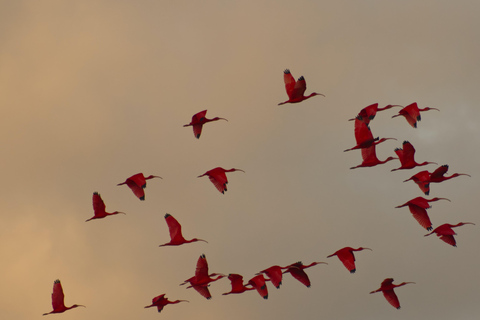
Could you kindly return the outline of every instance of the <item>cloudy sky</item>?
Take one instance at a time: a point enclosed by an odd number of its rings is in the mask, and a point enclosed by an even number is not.
[[[0,314],[6,319],[35,319],[52,310],[50,297],[54,279],[62,280],[66,305],[81,304],[88,306],[49,316],[67,319],[271,319],[471,319],[479,313],[480,280],[478,276],[480,232],[477,206],[480,147],[480,41],[480,3],[473,1],[50,1],[0,1],[0,135],[2,177],[0,204]],[[377,154],[383,161],[406,139],[415,146],[417,160],[450,165],[450,171],[471,174],[431,186],[430,197],[448,197],[452,202],[434,202],[429,212],[433,224],[473,222],[478,224],[456,228],[457,249],[424,231],[405,208],[393,208],[423,194],[413,182],[401,182],[421,170],[435,170],[435,165],[390,173],[400,164],[397,160],[372,168],[348,169],[361,163],[360,151],[342,152],[355,144],[351,119],[364,107],[373,103],[406,105],[412,103],[441,110],[424,112],[416,130],[402,118],[391,118],[399,109],[380,111],[370,125],[374,136],[397,138],[378,145]],[[269,299],[265,301],[255,292],[223,296],[231,287],[226,278],[211,284],[211,301],[179,284],[193,275],[199,255],[206,254],[211,272],[242,274],[247,281],[259,271],[275,264],[283,266],[296,262],[324,261],[330,263],[307,269],[313,287],[307,288],[287,274],[279,291],[269,284]],[[326,94],[297,104],[276,105],[287,99],[283,81],[283,69],[289,68],[295,78],[305,76],[309,92]],[[207,240],[178,247],[157,247],[169,239],[164,213],[171,213],[182,224],[185,238],[198,237]],[[396,289],[402,308],[396,311],[380,294],[369,295],[387,277],[416,283]],[[145,202],[139,201],[127,187],[116,185],[137,172],[164,177],[148,181]],[[222,196],[206,177],[196,177],[217,166],[245,170],[228,174],[229,190]],[[325,258],[344,246],[373,248],[357,253],[357,274],[350,274],[336,258]],[[218,116],[229,120],[206,124],[199,140],[194,138],[191,128],[182,128],[195,113],[206,109],[210,118]],[[109,210],[127,213],[85,223],[92,215],[92,192],[100,192]],[[142,308],[163,292],[171,299],[185,299],[191,302],[166,307],[160,316],[155,310]]]

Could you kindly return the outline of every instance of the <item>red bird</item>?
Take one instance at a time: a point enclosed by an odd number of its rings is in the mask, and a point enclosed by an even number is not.
[[[93,201],[94,216],[86,221],[86,222],[91,220],[94,219],[98,219],[106,217],[106,216],[118,214],[120,213],[125,214],[125,213],[117,211],[110,213],[109,213],[105,211],[106,207],[101,197],[98,193],[99,192],[94,192],[92,201]]]
[[[349,149],[344,150],[344,152],[347,151],[366,148],[373,146],[390,139],[397,140],[394,138],[383,138],[379,140],[379,138],[374,138],[372,133],[368,125],[357,116],[355,120],[355,137],[357,145]]]
[[[403,149],[401,148],[397,148],[394,150],[398,157],[402,165],[398,168],[390,170],[393,171],[404,169],[411,169],[417,166],[423,166],[429,164],[437,164],[434,162],[428,162],[418,163],[414,160],[415,150],[415,149],[412,144],[408,141],[404,141],[403,144]]]
[[[429,195],[430,187],[430,182],[429,180],[430,174],[428,171],[424,170],[419,172],[408,179],[403,181],[404,182],[410,181],[410,180],[414,181],[425,195]]]
[[[211,295],[208,289],[209,283],[213,282],[222,278],[226,276],[225,275],[217,273],[208,274],[208,264],[206,258],[203,253],[198,260],[196,267],[195,276],[191,277],[179,285],[183,285],[187,283],[192,284],[186,288],[192,287],[204,297],[207,299],[211,299]],[[216,278],[212,278],[213,276],[217,276]]]
[[[360,247],[357,249],[355,249],[351,247],[345,247],[328,256],[327,257],[327,258],[332,257],[336,255],[344,265],[350,272],[351,273],[355,273],[356,269],[355,262],[355,257],[353,253],[353,251],[361,251],[365,249],[369,250],[373,250],[369,248]]]
[[[282,272],[284,273],[288,273],[287,272],[291,273],[292,276],[303,284],[307,287],[310,287],[311,285],[310,281],[307,274],[304,272],[304,268],[305,269],[318,264],[328,264],[324,262],[314,262],[308,265],[303,265],[300,261],[285,267],[286,271]]]
[[[86,307],[84,306],[75,304],[69,307],[66,307],[64,303],[64,295],[62,287],[60,280],[56,279],[54,282],[52,297],[52,301],[53,311],[46,313],[42,314],[45,315],[57,313],[62,313],[70,309],[72,309],[78,307]]]
[[[256,275],[256,276],[249,280],[247,284],[250,285],[257,290],[257,291],[260,295],[262,297],[265,299],[268,299],[268,290],[266,285],[266,281],[262,273],[261,275]]]
[[[197,177],[199,177],[208,176],[210,180],[221,193],[224,194],[224,192],[228,190],[227,189],[228,180],[225,173],[228,172],[240,171],[245,172],[244,170],[238,169],[233,168],[228,170],[225,169],[220,167],[216,167]]]
[[[152,304],[148,306],[146,306],[143,308],[157,307],[159,313],[160,312],[161,312],[166,305],[171,304],[176,304],[182,302],[190,302],[186,300],[179,300],[171,301],[167,299],[169,298],[165,298],[165,294],[162,294],[152,299]]]
[[[460,222],[459,224],[453,225],[447,223],[439,226],[440,227],[435,228],[431,233],[424,235],[428,236],[434,233],[442,240],[447,243],[455,247],[456,247],[456,242],[454,237],[452,236],[456,235],[452,228],[465,225],[466,224],[470,224],[475,225],[474,223],[468,222]]]
[[[444,176],[445,174],[448,170],[449,166],[447,165],[442,165],[430,174],[429,181],[431,183],[439,183],[446,180],[463,175],[465,175],[471,177],[469,174],[459,173],[455,173],[448,177]]]
[[[117,184],[117,187],[118,186],[126,184],[141,201],[145,200],[145,195],[144,190],[146,187],[146,180],[148,180],[154,178],[158,178],[162,179],[161,177],[157,176],[151,175],[147,177],[144,176],[143,173],[138,173],[126,179],[126,181],[122,183]]]
[[[188,124],[184,125],[184,127],[191,126],[193,127],[193,131],[194,135],[199,140],[202,130],[204,124],[212,121],[223,120],[229,121],[227,119],[216,117],[212,119],[208,119],[205,117],[206,115],[207,110],[204,110],[192,116],[192,121]]]
[[[417,103],[415,102],[409,105],[408,105],[402,109],[401,109],[397,115],[392,116],[392,118],[400,116],[404,116],[407,121],[412,127],[417,128],[417,121],[421,120],[420,112],[431,110],[435,110],[439,111],[438,109],[434,108],[429,108],[427,107],[423,109],[419,109]]]
[[[288,103],[297,103],[305,100],[316,95],[320,95],[325,97],[325,95],[314,92],[307,96],[304,95],[306,88],[306,81],[302,75],[296,82],[291,74],[289,69],[284,69],[284,79],[286,91],[289,98],[287,101],[279,103],[278,105],[282,105]]]
[[[406,284],[413,283],[413,284],[416,282],[402,282],[402,283],[398,285],[394,285],[393,282],[393,278],[387,278],[381,283],[381,287],[378,289],[374,291],[370,292],[370,294],[382,291],[384,296],[389,303],[394,307],[397,309],[400,309],[400,304],[398,298],[394,292],[394,288],[402,286]]]
[[[181,227],[179,223],[174,217],[167,213],[165,216],[165,219],[168,226],[171,240],[170,242],[160,245],[159,246],[159,247],[164,246],[176,246],[188,243],[199,241],[208,242],[204,240],[200,239],[194,238],[190,240],[185,240],[182,234]]]
[[[354,167],[349,168],[353,169],[361,167],[372,167],[377,165],[382,164],[387,162],[399,158],[389,157],[383,161],[381,161],[377,158],[375,150],[375,145],[369,146],[371,147],[361,149],[362,153],[362,156],[363,160],[361,164]]]
[[[432,230],[432,224],[430,220],[426,210],[431,207],[429,203],[430,202],[441,200],[446,200],[450,201],[449,199],[443,198],[439,198],[435,197],[435,198],[429,200],[422,197],[417,197],[403,204],[394,208],[400,208],[405,206],[409,206],[408,207],[410,211],[413,216],[422,227],[429,231]]]
[[[243,276],[242,276],[238,274],[230,274],[229,273],[228,278],[231,282],[231,284],[232,288],[230,292],[224,293],[221,295],[235,294],[239,294],[249,290],[253,290],[256,288],[252,287],[247,287],[248,284],[246,285],[243,284]]]
[[[393,107],[402,107],[399,105],[388,105],[383,108],[378,108],[378,103],[376,103],[368,106],[362,109],[358,114],[356,118],[349,119],[349,121],[355,120],[357,118],[363,122],[368,125],[370,121],[374,119],[378,111],[381,111],[389,109]]]
[[[274,286],[278,289],[279,289],[281,284],[282,284],[282,279],[283,275],[282,270],[283,268],[277,265],[275,265],[263,270],[256,274],[258,275],[262,273],[265,273]]]

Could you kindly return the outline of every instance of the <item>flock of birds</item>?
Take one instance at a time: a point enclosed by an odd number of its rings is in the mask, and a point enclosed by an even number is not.
[[[355,137],[357,145],[344,151],[361,150],[362,163],[349,169],[378,166],[392,160],[399,159],[401,166],[390,171],[409,169],[436,163],[427,161],[420,163],[415,162],[415,149],[409,141],[404,141],[401,148],[394,149],[397,157],[389,157],[382,161],[377,158],[375,150],[377,145],[383,142],[394,138],[374,138],[370,128],[370,122],[374,119],[377,112],[395,107],[403,108],[393,117],[403,116],[412,127],[416,128],[418,123],[421,119],[420,112],[439,109],[431,108],[419,109],[417,102],[404,107],[397,105],[388,105],[382,108],[376,103],[362,109],[355,118],[350,119],[354,124]],[[208,300],[212,297],[209,291],[210,284],[225,277],[231,281],[231,290],[222,295],[238,294],[255,289],[264,299],[268,299],[268,291],[266,283],[270,281],[278,290],[281,286],[283,275],[288,273],[305,286],[310,288],[311,282],[304,269],[326,262],[315,262],[305,265],[300,261],[283,267],[276,265],[260,271],[244,284],[243,275],[237,274],[209,273],[206,257],[203,253],[198,259],[194,275],[179,285],[189,284],[186,288],[193,288]],[[428,236],[434,233],[442,240],[452,246],[456,246],[455,233],[452,228],[473,223],[469,222],[461,222],[454,225],[446,223],[433,229],[427,210],[430,206],[429,202],[450,199],[436,197],[431,199],[417,197],[395,208],[399,208],[407,206],[413,216],[422,227],[431,232],[424,236]],[[430,183],[439,183],[463,175],[470,175],[456,173],[450,176],[445,176],[449,165],[443,165],[431,172],[424,170],[404,181],[414,181],[425,195],[429,195]],[[303,76],[296,81],[287,68],[284,72],[285,87],[289,99],[278,104],[298,103],[317,95],[325,96],[314,92],[305,97],[306,83]],[[187,241],[182,234],[181,224],[170,214],[166,213],[165,218],[170,236],[170,241],[159,246],[176,246],[199,241],[206,242],[206,240],[194,238]],[[139,200],[145,200],[146,181],[155,178],[162,178],[154,175],[145,177],[143,173],[138,173],[128,178],[117,186],[127,185]],[[228,178],[225,173],[244,170],[233,168],[228,170],[220,167],[216,167],[197,177],[207,176],[219,192],[223,194],[227,191]],[[53,285],[52,302],[53,310],[42,315],[62,313],[70,309],[86,306],[75,304],[67,308],[64,303],[64,294],[60,280],[55,280]],[[356,269],[354,252],[373,249],[362,247],[357,248],[345,247],[326,257],[336,256],[350,273],[355,273]],[[387,301],[394,307],[399,309],[401,305],[393,289],[413,282],[403,282],[399,284],[393,284],[393,278],[387,278],[381,282],[380,288],[369,293],[382,292]],[[183,127],[192,126],[194,135],[198,140],[201,135],[203,125],[209,122],[226,119],[217,117],[210,119],[206,118],[207,109],[193,115],[191,122]],[[88,221],[104,218],[108,216],[125,213],[117,211],[107,213],[105,204],[98,192],[94,192],[92,199],[94,214]],[[168,300],[165,293],[152,298],[152,303],[144,308],[156,307],[160,313],[167,304],[177,304],[188,300]]]

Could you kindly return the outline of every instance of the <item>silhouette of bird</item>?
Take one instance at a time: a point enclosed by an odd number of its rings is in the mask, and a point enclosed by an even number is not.
[[[429,177],[430,179],[430,174],[428,171],[424,170],[419,172],[408,179],[403,181],[404,182],[410,181],[410,180],[414,181],[425,195],[429,195],[430,188],[430,184]]]
[[[192,284],[186,288],[192,287],[204,297],[207,299],[211,299],[211,295],[208,289],[210,283],[225,277],[225,275],[217,273],[208,274],[208,265],[206,257],[203,253],[198,259],[196,267],[195,276],[191,277],[179,285],[183,285],[187,283]],[[215,276],[217,278],[211,278]]]
[[[282,272],[282,267],[278,266],[279,265],[274,265],[257,273],[257,275],[264,273],[269,279],[276,288],[279,289],[282,282],[283,273]]]
[[[314,266],[318,264],[328,264],[324,262],[314,262],[308,265],[305,265],[300,261],[283,268],[288,269],[282,273],[286,273],[288,272],[296,279],[309,288],[311,285],[308,275],[305,273],[304,269]]]
[[[386,160],[382,161],[379,160],[376,155],[375,149],[375,145],[369,146],[371,147],[361,149],[362,155],[363,160],[361,164],[354,167],[349,168],[353,169],[361,167],[372,167],[377,165],[382,164],[395,159],[399,159],[389,156]]]
[[[238,169],[233,168],[228,170],[225,169],[220,167],[216,167],[197,177],[199,177],[208,176],[210,180],[218,190],[220,192],[223,194],[227,189],[228,180],[225,173],[228,172],[240,171],[245,172],[244,170]]]
[[[304,95],[306,88],[306,81],[302,75],[296,82],[291,74],[289,69],[284,69],[284,79],[286,91],[289,98],[288,100],[280,103],[277,105],[282,105],[288,103],[297,103],[305,100],[311,97],[318,95],[325,96],[325,95],[314,92],[307,96]]]
[[[188,243],[199,241],[208,242],[202,239],[192,238],[194,239],[189,240],[185,240],[182,234],[181,227],[180,223],[172,216],[168,213],[165,215],[165,219],[168,226],[171,240],[170,242],[160,245],[159,246],[159,247],[166,246],[176,246]]]
[[[232,282],[231,283],[232,288],[230,292],[224,293],[221,295],[235,294],[239,294],[249,290],[253,290],[256,288],[252,287],[247,287],[248,284],[246,285],[243,284],[243,276],[242,276],[238,274],[232,274],[232,273],[228,275],[228,279]]]
[[[439,183],[443,181],[463,175],[471,177],[469,174],[459,173],[455,173],[448,177],[444,176],[445,174],[448,170],[449,166],[447,165],[442,165],[431,173],[429,177],[429,182],[432,183]]]
[[[449,199],[443,198],[439,198],[435,197],[435,198],[429,200],[422,197],[417,197],[411,200],[410,200],[402,205],[394,207],[396,208],[400,208],[405,206],[409,206],[408,207],[410,211],[413,216],[422,227],[429,231],[432,230],[432,224],[430,220],[426,210],[431,207],[429,203],[430,202],[441,200],[446,200],[450,201]]]
[[[474,223],[468,222],[460,222],[459,224],[453,225],[447,223],[441,225],[436,228],[431,232],[424,236],[428,236],[434,233],[442,240],[448,244],[452,245],[452,246],[456,247],[456,241],[454,237],[455,233],[452,228],[465,225],[466,224],[470,224],[475,225]]]
[[[54,281],[52,297],[52,303],[53,311],[46,313],[42,314],[45,315],[57,313],[62,313],[70,309],[72,309],[78,307],[86,307],[84,306],[75,304],[69,307],[66,307],[64,303],[64,295],[62,287],[60,280],[58,280],[58,279]]]
[[[185,124],[184,127],[192,126],[194,135],[199,140],[202,130],[204,124],[212,121],[223,120],[229,121],[227,119],[223,118],[216,117],[212,119],[205,118],[207,110],[202,110],[204,111],[199,112],[192,116],[192,120],[189,124]]]
[[[148,180],[154,178],[158,178],[162,179],[161,177],[157,176],[151,175],[147,177],[144,176],[143,173],[138,173],[126,179],[126,181],[122,183],[117,184],[117,186],[124,185],[125,183],[140,200],[145,200],[145,195],[144,190],[146,187],[146,180]]]
[[[110,215],[120,214],[119,213],[125,214],[125,213],[117,211],[110,213],[109,213],[105,211],[106,207],[99,193],[94,191],[92,200],[93,202],[94,216],[91,218],[86,220],[86,223],[87,222],[93,219],[100,219]]]
[[[378,103],[374,103],[362,109],[358,114],[356,118],[349,119],[349,121],[353,121],[357,118],[363,122],[368,125],[370,121],[374,119],[378,111],[381,111],[389,109],[393,107],[403,107],[399,105],[388,105],[382,108],[378,108]]]
[[[266,281],[262,273],[261,275],[256,275],[256,276],[249,280],[247,284],[250,285],[257,290],[257,291],[260,295],[262,297],[265,299],[268,299],[268,290],[266,285]]]
[[[372,133],[370,129],[366,123],[361,121],[358,116],[355,120],[355,130],[354,128],[355,138],[357,143],[354,147],[344,150],[344,152],[352,150],[359,149],[367,148],[373,146],[390,139],[397,140],[394,138],[383,138],[379,140],[380,137],[374,138]]]
[[[417,128],[417,121],[421,121],[421,117],[420,112],[431,110],[435,110],[439,111],[439,110],[435,108],[431,108],[427,107],[422,109],[419,109],[417,104],[416,101],[400,110],[398,114],[391,117],[394,118],[400,116],[404,116],[407,121],[412,127]]]
[[[332,257],[336,255],[344,265],[350,272],[351,273],[356,273],[355,259],[356,261],[353,251],[361,251],[365,249],[373,251],[371,250],[373,249],[362,247],[358,247],[360,248],[355,249],[351,247],[345,247],[328,256],[327,257],[327,258]]]
[[[416,282],[402,282],[401,284],[395,285],[393,283],[393,278],[387,278],[381,283],[381,287],[378,289],[374,291],[370,292],[370,294],[382,291],[383,294],[386,299],[391,305],[397,309],[400,309],[400,304],[398,298],[394,292],[394,288],[402,286],[406,284],[413,283],[413,284]]]
[[[160,312],[161,312],[166,305],[171,304],[176,304],[182,302],[190,302],[186,300],[179,300],[171,301],[167,299],[169,298],[165,298],[165,294],[162,294],[158,296],[153,298],[152,300],[152,304],[148,306],[146,306],[143,308],[157,307],[159,313]]]
[[[422,163],[418,163],[414,160],[415,150],[415,149],[412,144],[408,141],[404,141],[402,147],[403,148],[397,148],[394,150],[398,157],[402,165],[398,168],[390,170],[393,171],[404,169],[411,169],[417,166],[423,166],[429,164],[437,164],[434,162],[428,162],[426,161]]]

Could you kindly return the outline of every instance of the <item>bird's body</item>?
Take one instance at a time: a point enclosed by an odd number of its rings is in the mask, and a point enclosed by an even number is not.
[[[373,250],[369,248],[360,247],[356,249],[355,249],[351,247],[345,247],[328,256],[326,257],[328,258],[336,255],[344,265],[350,272],[351,273],[355,273],[356,271],[355,261],[355,257],[353,253],[355,251],[361,251],[365,249],[369,250]]]
[[[378,103],[374,103],[362,109],[358,114],[356,118],[349,119],[349,121],[355,120],[357,118],[363,122],[368,125],[370,121],[374,119],[378,111],[381,111],[389,109],[393,107],[402,107],[398,105],[388,105],[382,108],[378,108]]]
[[[402,147],[403,148],[396,148],[395,151],[402,165],[398,168],[390,170],[393,171],[404,169],[411,169],[418,166],[423,166],[429,164],[437,164],[433,162],[428,162],[426,161],[422,163],[417,163],[414,158],[415,153],[415,149],[412,144],[408,141],[404,141]]]
[[[144,190],[146,187],[146,180],[152,179],[154,178],[158,178],[162,179],[161,177],[157,176],[151,175],[147,177],[144,176],[143,173],[138,173],[126,179],[126,181],[122,183],[117,184],[117,186],[123,185],[125,184],[131,189],[135,196],[137,196],[141,201],[145,200],[145,195]]]
[[[64,295],[62,286],[60,280],[56,279],[54,282],[52,297],[52,303],[53,311],[46,313],[42,314],[45,315],[57,313],[62,313],[70,309],[72,309],[78,307],[86,307],[84,306],[75,304],[69,307],[66,307],[64,303]]]
[[[398,298],[394,292],[394,288],[402,286],[406,284],[413,283],[415,282],[402,282],[401,284],[395,285],[393,283],[393,278],[387,278],[381,283],[381,287],[378,289],[374,291],[370,292],[370,294],[374,293],[379,292],[381,291],[386,299],[391,305],[397,309],[400,309],[400,304]]]
[[[450,201],[449,199],[443,198],[439,198],[435,197],[435,198],[429,200],[422,197],[417,197],[403,204],[394,208],[400,208],[405,206],[409,206],[408,207],[410,211],[413,216],[422,227],[429,231],[432,230],[432,224],[426,210],[431,207],[429,203],[430,202],[441,200],[446,200]]]
[[[420,112],[431,110],[435,110],[439,111],[439,110],[435,108],[431,108],[427,107],[422,109],[419,109],[417,103],[415,102],[401,109],[397,115],[392,116],[392,118],[400,116],[404,116],[407,121],[412,127],[417,128],[417,122],[421,120],[421,117]]]
[[[474,223],[468,222],[461,222],[455,225],[454,225],[446,223],[441,225],[436,228],[431,232],[424,236],[428,236],[434,233],[442,240],[448,244],[452,245],[452,246],[456,247],[456,241],[454,237],[456,234],[454,230],[452,228],[465,225],[466,224],[470,224],[475,225]]]
[[[287,270],[282,273],[286,273],[288,272],[296,279],[307,287],[311,287],[311,283],[308,276],[305,272],[304,269],[311,267],[318,264],[328,264],[324,262],[314,262],[308,265],[303,265],[303,263],[299,261],[284,268]]]
[[[206,240],[194,238],[190,240],[187,240],[183,237],[180,223],[174,218],[174,217],[167,213],[165,216],[165,219],[169,229],[169,232],[171,240],[170,242],[160,245],[159,244],[160,247],[165,246],[176,246],[188,243],[199,241],[207,242]]]
[[[379,160],[377,156],[376,157],[375,145],[369,146],[371,147],[361,149],[362,155],[363,160],[361,164],[354,167],[349,168],[353,169],[361,167],[372,167],[377,165],[386,163],[387,162],[398,158],[388,157],[387,159],[383,161]]]
[[[230,274],[229,273],[228,278],[231,282],[231,286],[232,288],[230,292],[224,293],[221,295],[235,294],[239,294],[249,290],[253,290],[256,288],[252,287],[247,287],[248,284],[246,285],[243,284],[243,276],[242,276],[238,274]]]
[[[184,127],[192,126],[194,135],[197,139],[199,139],[202,132],[203,125],[206,123],[219,120],[224,120],[229,121],[226,119],[217,117],[210,119],[208,119],[204,116],[206,116],[207,110],[202,110],[204,111],[199,112],[192,116],[192,121],[188,124],[184,125]]]
[[[162,294],[152,299],[152,304],[144,307],[144,308],[157,307],[159,313],[160,312],[161,312],[166,305],[171,304],[176,304],[182,302],[190,302],[186,300],[179,300],[171,301],[167,299],[169,298],[165,298],[165,294]]]
[[[204,297],[207,299],[211,299],[211,295],[208,289],[210,283],[225,277],[225,275],[217,273],[208,274],[208,264],[206,258],[203,253],[198,259],[196,267],[195,276],[191,277],[179,285],[183,285],[187,283],[191,284],[186,288],[190,288],[192,287]],[[215,276],[217,278],[211,278]]]
[[[274,265],[257,273],[257,274],[264,273],[269,279],[276,288],[279,289],[281,284],[282,284],[282,278],[283,276],[282,267],[278,266],[279,265]]]
[[[94,216],[86,221],[86,222],[94,219],[98,219],[105,218],[106,216],[118,214],[120,213],[125,214],[125,213],[117,211],[110,213],[106,212],[106,207],[99,193],[94,191],[92,199],[94,212]]]
[[[223,194],[227,189],[228,180],[226,176],[226,172],[230,172],[239,171],[245,172],[242,170],[233,168],[228,170],[220,167],[216,167],[197,177],[199,177],[208,176],[210,180],[214,185],[217,189],[217,190]]]
[[[296,82],[288,68],[284,72],[284,81],[287,94],[289,98],[288,100],[280,103],[277,105],[282,105],[288,103],[297,103],[305,100],[316,95],[320,95],[325,96],[322,94],[316,93],[314,92],[307,96],[304,95],[306,88],[306,81],[302,75]]]
[[[368,125],[357,116],[355,120],[355,128],[354,130],[356,142],[357,143],[354,147],[344,150],[345,151],[368,148],[372,146],[376,145],[390,139],[397,140],[394,138],[383,138],[379,140],[379,138],[374,138],[372,133]]]
[[[261,275],[256,275],[256,276],[249,280],[247,284],[252,286],[260,295],[262,297],[265,299],[268,299],[268,290],[266,285],[266,281],[262,273]]]

